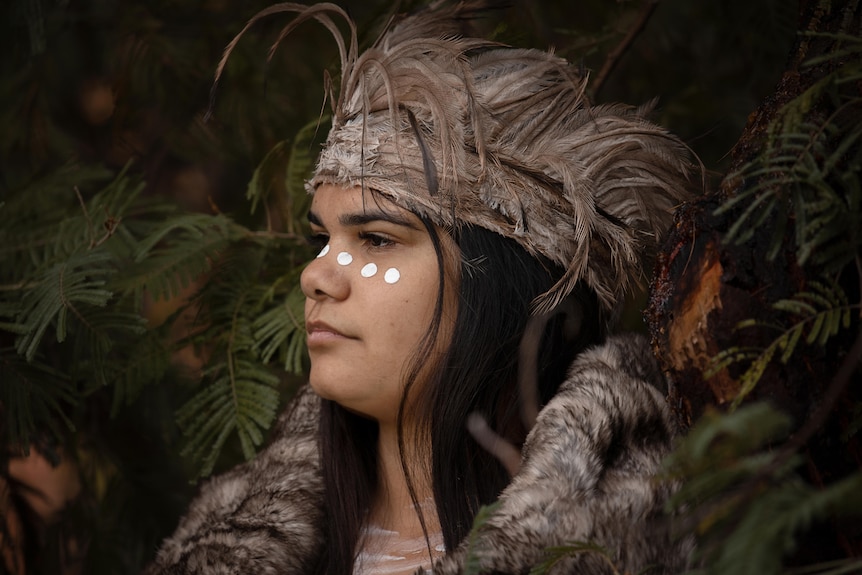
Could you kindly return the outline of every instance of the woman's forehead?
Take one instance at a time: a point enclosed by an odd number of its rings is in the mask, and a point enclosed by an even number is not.
[[[354,214],[358,216],[390,216],[382,219],[409,222],[410,227],[422,227],[420,218],[412,212],[398,205],[381,193],[368,188],[339,186],[332,184],[323,184],[317,188],[313,196],[309,217],[317,215],[322,211],[338,214]],[[368,219],[357,216],[356,220]]]

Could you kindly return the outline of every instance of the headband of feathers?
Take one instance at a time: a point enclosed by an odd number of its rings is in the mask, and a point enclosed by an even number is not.
[[[370,48],[358,54],[355,24],[341,8],[328,2],[311,6],[282,2],[257,14],[227,48],[216,78],[239,37],[258,19],[279,12],[294,12],[298,15],[283,29],[272,49],[298,24],[312,18],[323,24],[335,37],[341,56],[342,75],[337,94],[330,92],[334,121],[308,189],[324,183],[369,188],[446,229],[474,224],[515,240],[534,256],[543,256],[566,270],[554,287],[533,302],[535,313],[550,311],[583,280],[608,310],[616,308],[632,284],[643,277],[645,260],[671,222],[673,207],[688,196],[693,165],[689,150],[679,139],[645,119],[646,109],[619,105],[591,106],[585,96],[586,80],[569,63],[551,53],[529,49],[516,49],[485,40],[459,36],[462,22],[481,9],[474,2],[439,3],[390,25]],[[332,17],[343,17],[351,31],[346,40]]]

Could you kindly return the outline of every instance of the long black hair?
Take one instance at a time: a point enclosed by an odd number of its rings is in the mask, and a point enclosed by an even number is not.
[[[412,472],[417,469],[429,472],[436,509],[446,549],[454,549],[468,533],[479,507],[494,501],[510,479],[502,464],[473,440],[465,425],[470,413],[482,414],[498,434],[520,447],[526,435],[519,408],[518,379],[518,352],[535,298],[549,289],[563,273],[558,267],[528,254],[517,242],[482,228],[468,226],[452,232],[458,254],[446,254],[435,226],[421,217],[436,249],[440,280],[434,317],[415,354],[408,374],[398,416],[399,446],[408,487],[424,529],[425,525],[414,490]],[[377,424],[342,408],[334,402],[324,400],[320,422],[321,466],[325,490],[324,523],[325,548],[317,569],[320,574],[337,575],[351,572],[377,484]],[[559,386],[574,355],[604,338],[604,322],[596,297],[586,288],[577,290],[570,297],[578,311],[578,329],[571,335],[566,316],[554,316],[547,322],[540,346],[537,364],[540,402],[546,402]],[[457,280],[458,304],[451,340],[440,360],[429,369],[427,365],[440,333],[447,281]],[[406,414],[418,423],[419,434],[405,435],[404,423]],[[456,279],[446,273],[448,257],[461,260]],[[405,453],[416,454],[423,461],[406,461]],[[412,391],[421,371],[424,380]],[[405,441],[416,441],[419,445],[406,446]]]

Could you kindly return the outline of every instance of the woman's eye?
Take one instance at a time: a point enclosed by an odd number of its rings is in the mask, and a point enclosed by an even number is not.
[[[388,247],[396,243],[386,236],[374,233],[362,232],[359,237],[370,246],[376,248]]]

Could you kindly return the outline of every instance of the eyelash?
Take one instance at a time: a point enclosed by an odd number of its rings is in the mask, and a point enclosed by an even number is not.
[[[396,243],[388,237],[377,233],[367,232],[360,232],[358,236],[370,249],[385,249],[392,246]],[[330,238],[327,234],[321,233],[317,233],[306,236],[307,243],[314,248],[321,249],[329,242]]]
[[[358,237],[372,249],[384,249],[395,245],[395,242],[388,237],[377,233],[367,232],[360,232]]]

